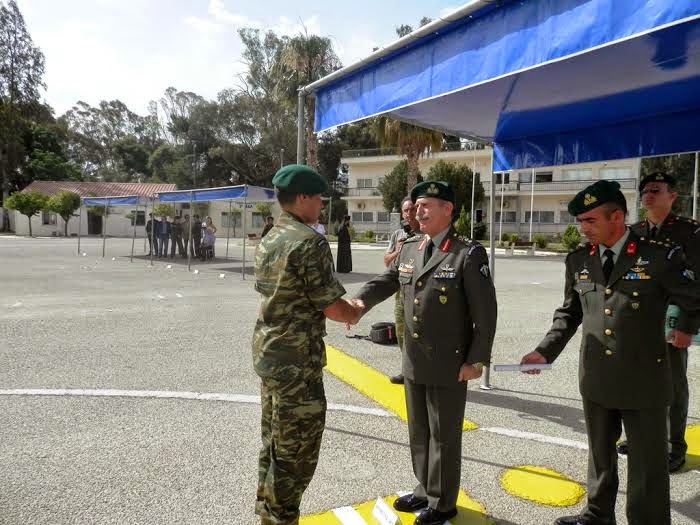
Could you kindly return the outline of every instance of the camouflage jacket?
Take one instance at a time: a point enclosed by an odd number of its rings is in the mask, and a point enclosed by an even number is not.
[[[261,296],[261,302],[252,340],[253,364],[258,375],[262,377],[280,377],[298,374],[302,368],[321,368],[326,365],[325,348],[322,337],[326,334],[323,310],[345,294],[345,289],[334,276],[332,255],[326,239],[294,216],[285,212],[257,247],[255,258],[255,289]]]

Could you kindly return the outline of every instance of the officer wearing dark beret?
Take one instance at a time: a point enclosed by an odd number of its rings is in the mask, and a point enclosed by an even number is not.
[[[689,329],[700,327],[700,283],[686,267],[682,256],[664,243],[645,239],[625,226],[626,203],[617,182],[601,180],[581,191],[569,204],[569,212],[574,214],[589,242],[567,256],[564,304],[555,311],[551,328],[533,352],[523,356],[522,363],[553,363],[583,323],[580,354],[579,381],[589,442],[588,501],[582,514],[558,518],[557,525],[612,525],[616,523],[615,506],[618,484],[616,443],[624,423],[629,443],[629,452],[626,514],[629,523],[636,525],[671,525],[666,420],[672,389],[669,356],[664,325],[666,306],[670,298],[686,312]]]
[[[418,482],[412,493],[397,499],[393,507],[400,512],[422,511],[415,521],[416,525],[441,525],[456,515],[456,504],[460,480],[462,430],[468,380],[480,377],[482,367],[489,363],[496,325],[497,309],[495,291],[485,250],[479,243],[459,236],[453,228],[454,192],[445,181],[426,181],[415,186],[409,195],[416,206],[416,215],[421,233],[405,240],[398,255],[389,265],[385,272],[365,284],[356,297],[369,309],[399,291],[403,304],[404,326],[404,345],[402,349],[402,368],[407,409],[410,447],[414,473]]]
[[[252,348],[254,369],[261,379],[261,426],[262,446],[259,457],[259,478],[255,511],[260,516],[262,525],[298,524],[301,498],[316,468],[325,423],[326,403],[322,374],[326,361],[324,341],[326,317],[341,322],[356,323],[361,315],[361,308],[342,299],[345,289],[334,275],[332,256],[326,239],[308,225],[317,222],[322,207],[321,194],[327,187],[325,179],[308,166],[290,165],[279,170],[272,180],[283,212],[277,222],[257,246],[255,257],[255,288],[261,299],[259,314],[254,330]]]
[[[646,211],[646,218],[631,226],[632,231],[641,237],[678,247],[685,257],[687,265],[696,275],[700,275],[700,224],[692,219],[674,214],[671,210],[678,194],[675,190],[676,182],[672,176],[662,172],[654,172],[643,178],[639,186],[643,206]],[[687,375],[688,357],[688,349],[693,335],[687,313],[681,310],[675,321],[677,330],[675,339],[668,346],[672,377],[673,397],[669,412],[669,470],[674,473],[683,467],[688,447],[685,438],[689,400],[689,391]],[[624,455],[628,452],[628,444],[624,442],[618,446],[618,451]]]

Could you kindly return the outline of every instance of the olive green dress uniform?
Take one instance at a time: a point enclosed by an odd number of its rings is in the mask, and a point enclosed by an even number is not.
[[[489,363],[496,325],[497,309],[495,290],[488,268],[486,252],[480,244],[458,236],[450,227],[442,242],[434,248],[431,259],[424,263],[427,236],[419,235],[406,240],[398,256],[385,272],[365,284],[358,294],[368,310],[400,290],[403,299],[405,328],[402,363],[405,385],[410,445],[414,472],[419,482],[413,493],[418,498],[427,500],[431,508],[444,512],[455,508],[460,481],[462,428],[466,398],[467,384],[458,382],[458,373],[463,363]]]
[[[685,438],[685,434],[689,404],[689,390],[687,377],[688,355],[688,349],[679,349],[668,343],[669,356],[673,394],[669,412],[669,429],[670,457],[675,458],[684,458],[687,451],[687,444]],[[669,214],[661,225],[657,225],[655,233],[651,231],[652,225],[647,221],[641,221],[631,226],[631,230],[640,237],[647,238],[672,246],[680,246],[687,265],[696,275],[700,275],[700,223],[689,218]],[[681,310],[676,328],[686,333],[693,333],[691,324],[687,314]]]
[[[612,271],[609,281],[605,282],[598,245],[588,244],[566,256],[565,302],[555,312],[551,329],[536,349],[551,363],[555,360],[582,323],[582,339],[580,351],[579,379],[589,443],[588,504],[584,515],[596,524],[615,524],[615,502],[618,486],[616,442],[620,435],[623,420],[628,434],[629,445],[627,515],[630,525],[670,525],[669,476],[666,449],[666,411],[671,398],[671,380],[668,349],[665,340],[664,326],[666,306],[670,297],[687,312],[692,325],[697,327],[700,317],[700,284],[685,267],[681,255],[653,241],[644,241],[631,231]]]
[[[261,427],[262,445],[259,456],[259,478],[257,491],[256,512],[261,518],[262,525],[297,525],[299,520],[299,504],[316,468],[325,422],[326,402],[321,371],[327,362],[323,337],[326,333],[323,310],[345,294],[345,290],[334,276],[332,255],[326,239],[291,213],[283,212],[277,223],[257,246],[255,257],[255,288],[261,297],[260,309],[253,333],[252,352],[254,369],[261,379]],[[276,187],[289,188],[292,193],[320,194],[320,176],[305,166],[290,165],[280,170],[273,180]],[[312,179],[300,183],[293,177],[311,173]]]

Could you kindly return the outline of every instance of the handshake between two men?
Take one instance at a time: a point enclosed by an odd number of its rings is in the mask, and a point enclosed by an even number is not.
[[[358,323],[363,314],[365,309],[365,305],[363,301],[358,299],[352,299],[348,300],[344,299],[339,299],[322,311],[327,318],[335,321],[345,323],[347,329]]]

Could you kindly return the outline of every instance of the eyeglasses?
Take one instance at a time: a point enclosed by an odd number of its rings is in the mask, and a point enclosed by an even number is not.
[[[650,188],[648,189],[643,189],[640,193],[643,195],[649,193],[655,194],[661,192],[661,189],[657,188]]]

